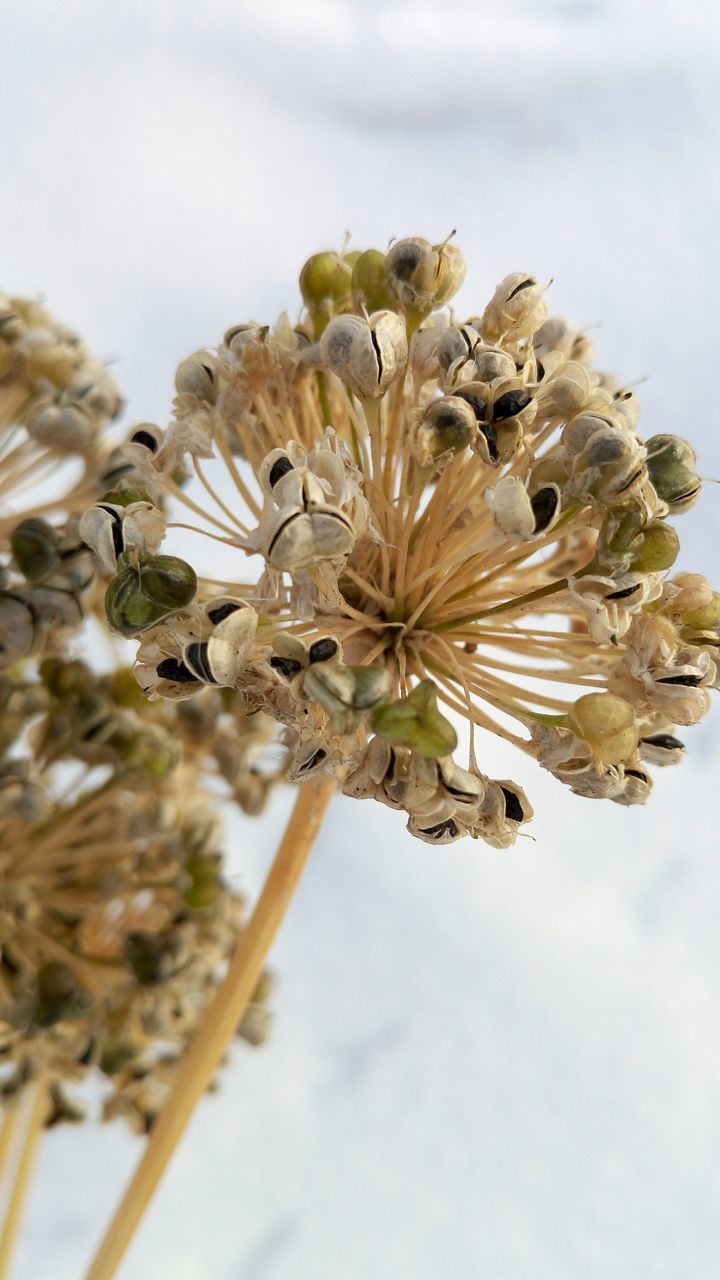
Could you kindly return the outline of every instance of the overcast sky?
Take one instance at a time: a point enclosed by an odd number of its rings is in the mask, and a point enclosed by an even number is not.
[[[39,294],[115,367],[133,418],[166,419],[175,364],[192,349],[215,343],[230,324],[298,311],[297,271],[311,251],[340,246],[347,229],[360,247],[415,233],[439,240],[455,226],[470,267],[458,310],[480,311],[500,277],[515,269],[551,279],[550,309],[595,330],[600,365],[643,383],[641,433],[680,432],[697,444],[703,476],[720,477],[716,397],[720,115],[718,6],[710,0],[549,0],[545,3],[241,3],[229,0],[49,4],[27,0],[4,7],[0,51],[0,287]],[[273,959],[279,981],[274,1039],[262,1052],[238,1051],[220,1095],[206,1101],[123,1270],[121,1280],[438,1280],[680,1280],[715,1280],[720,1239],[720,1061],[717,808],[719,716],[688,734],[689,760],[657,777],[652,803],[642,811],[579,800],[500,744],[487,745],[486,770],[521,781],[537,809],[532,835],[504,855],[470,842],[434,851],[405,835],[400,817],[373,805],[337,800]],[[137,1142],[119,1127],[50,1135],[43,1154],[17,1272],[18,1280],[75,1280],[137,1154]],[[232,865],[250,891],[258,887],[291,800],[278,793],[266,822],[231,822]],[[680,521],[683,565],[719,577],[720,490],[708,483],[698,505]]]

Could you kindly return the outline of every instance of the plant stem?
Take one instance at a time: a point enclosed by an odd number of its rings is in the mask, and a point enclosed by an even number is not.
[[[325,776],[307,781],[301,788],[283,838],[260,897],[238,945],[227,974],[198,1027],[179,1068],[174,1085],[152,1131],[142,1157],[86,1275],[86,1280],[110,1280],[114,1275],[190,1119],[236,1031],[254,991],[266,956],[289,906],[336,785],[334,778]]]
[[[45,1080],[40,1078],[35,1087],[35,1095],[31,1103],[20,1154],[0,1236],[0,1280],[7,1280],[16,1243],[39,1144],[47,1111],[47,1089]]]

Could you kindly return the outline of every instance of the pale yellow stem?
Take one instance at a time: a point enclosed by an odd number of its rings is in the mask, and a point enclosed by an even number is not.
[[[24,1138],[0,1236],[0,1280],[8,1280],[12,1260],[33,1171],[39,1142],[47,1112],[47,1085],[43,1078],[37,1082],[25,1131]]]
[[[202,1020],[179,1069],[173,1087],[153,1129],[140,1162],[86,1276],[86,1280],[112,1280],[122,1258],[195,1109],[235,1033],[253,993],[268,952],[291,901],[336,785],[333,778],[325,776],[303,784],[278,852],[254,912],[237,947],[227,975]]]

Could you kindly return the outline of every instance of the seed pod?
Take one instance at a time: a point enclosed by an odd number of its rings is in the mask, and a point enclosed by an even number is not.
[[[648,470],[652,484],[661,500],[666,502],[671,513],[678,514],[685,512],[693,505],[699,495],[701,483],[696,471],[696,456],[691,444],[679,437],[668,435],[656,435],[646,442]]]
[[[540,489],[531,497],[519,477],[506,475],[494,487],[486,490],[486,500],[497,527],[506,536],[525,540],[549,530],[558,518],[560,507],[560,490],[556,484],[547,485]]]
[[[438,845],[453,843],[468,834],[467,828],[458,820],[454,817],[449,817],[431,825],[426,825],[427,819],[411,816],[406,827],[409,833],[427,843]]]
[[[391,677],[385,668],[377,666],[360,666],[349,668],[353,675],[354,683],[352,698],[352,705],[356,711],[367,711],[377,706],[387,698],[391,689]]]
[[[632,546],[628,568],[633,571],[643,573],[656,573],[669,569],[676,561],[680,548],[679,536],[674,528],[665,522],[658,520],[649,524],[639,533]]]
[[[41,519],[32,517],[20,522],[13,531],[10,538],[11,549],[17,565],[29,583],[40,583],[45,581],[60,568],[60,558],[58,552],[58,535],[51,525]]]
[[[408,351],[405,325],[400,317],[391,311],[379,311],[367,319],[352,315],[338,317],[330,321],[321,338],[320,349],[323,363],[345,383],[358,397],[373,399],[383,395],[391,383],[405,371]]]
[[[353,309],[360,313],[363,308],[370,313],[393,308],[394,298],[387,285],[385,277],[385,256],[380,250],[370,249],[360,254],[353,267],[351,282]]]
[[[163,432],[161,428],[151,423],[141,423],[134,428],[127,441],[128,444],[136,445],[146,449],[153,455],[158,451],[163,439]]]
[[[92,444],[97,434],[97,423],[89,407],[80,402],[68,400],[66,396],[52,397],[44,396],[33,402],[25,416],[25,424],[30,435],[39,443],[62,452],[82,452]]]
[[[568,455],[580,455],[593,437],[601,431],[607,433],[612,431],[619,432],[621,428],[615,416],[609,411],[601,412],[597,410],[585,410],[571,419],[564,428],[561,439],[561,444]]]
[[[547,310],[543,298],[543,289],[534,277],[525,273],[514,273],[502,279],[482,316],[481,330],[484,341],[494,345],[506,339],[513,341],[531,337],[547,318]]]
[[[392,245],[385,258],[385,277],[388,286],[406,312],[422,315],[447,302],[459,289],[464,279],[466,268],[461,251],[448,241],[434,246],[423,238],[406,238]]]
[[[254,609],[243,601],[226,602],[232,606],[229,613],[220,608],[222,616],[218,618],[213,632],[207,640],[191,642],[183,648],[183,664],[198,679],[206,683],[232,687],[245,666],[248,652],[256,633],[258,618]]]
[[[38,613],[33,601],[24,597],[21,593],[2,591],[0,595],[0,667],[8,667],[31,653],[38,634]]]
[[[578,415],[585,409],[592,395],[592,385],[589,372],[585,366],[575,361],[568,361],[560,366],[556,373],[544,382],[539,395],[540,412],[547,417],[556,416],[568,420]]]
[[[608,427],[595,432],[572,463],[573,490],[584,497],[590,497],[607,504],[624,503],[640,490],[647,476],[644,449],[635,437],[617,428]]]
[[[661,766],[673,765],[681,762],[685,754],[685,747],[683,742],[671,733],[667,732],[660,732],[641,737],[639,741],[639,755],[649,763]]]
[[[125,548],[123,533],[123,519],[126,509],[118,504],[102,502],[95,504],[86,510],[81,517],[78,528],[81,537],[88,547],[97,555],[102,570],[106,573],[114,573],[117,568],[118,557],[122,554]]]
[[[473,410],[466,400],[453,396],[447,396],[431,402],[417,428],[413,449],[414,455],[420,466],[430,467],[444,455],[457,455],[473,442],[478,430],[478,425]]]
[[[508,353],[499,348],[482,344],[474,347],[473,356],[474,379],[483,383],[490,383],[500,378],[510,378],[516,375],[515,361]]]
[[[316,504],[308,512],[299,507],[282,508],[268,524],[263,541],[263,554],[268,564],[281,571],[296,572],[327,560],[339,559],[349,554],[355,545],[356,535],[352,522],[340,508],[325,504]]]
[[[187,562],[172,556],[149,557],[135,568],[127,565],[121,567],[116,578],[110,583],[105,596],[106,615],[111,628],[125,635],[137,635],[170,614],[187,606],[195,596],[197,581],[194,570]]]
[[[472,376],[476,376],[472,359],[475,349],[480,342],[480,333],[470,325],[448,327],[439,339],[437,350],[437,357],[440,367],[447,373],[451,371],[456,378],[461,375],[463,370],[469,367],[473,370]]]
[[[175,377],[175,387],[179,395],[188,394],[208,403],[214,403],[217,392],[217,358],[208,350],[201,350],[184,359],[178,366]]]
[[[315,331],[318,338],[330,318],[349,308],[351,302],[353,263],[350,256],[341,255],[333,251],[326,251],[310,256],[301,270],[299,281],[303,299],[315,321]]]
[[[633,708],[625,699],[609,693],[592,693],[579,697],[568,714],[568,726],[587,743],[596,758],[606,764],[619,764],[628,759],[637,748],[638,734]]]
[[[457,745],[457,736],[452,725],[438,710],[436,687],[432,681],[424,679],[406,697],[379,707],[373,712],[372,723],[375,733],[389,742],[405,746],[426,758],[436,758],[451,755]]]
[[[646,803],[652,790],[653,782],[650,773],[637,761],[630,766],[626,766],[622,772],[622,785],[610,798],[617,804],[627,806]]]

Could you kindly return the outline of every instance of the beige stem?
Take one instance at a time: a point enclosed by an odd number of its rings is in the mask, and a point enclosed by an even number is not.
[[[86,1274],[86,1280],[112,1280],[122,1258],[195,1109],[236,1031],[253,993],[268,952],[291,901],[336,785],[330,776],[310,780],[302,786],[275,859],[255,909],[237,947],[227,975],[202,1020],[179,1069],[174,1085],[153,1129],[144,1152],[115,1215]]]
[[[10,1268],[33,1170],[39,1142],[43,1129],[43,1125],[47,1112],[47,1088],[46,1081],[42,1079],[37,1082],[25,1130],[22,1149],[20,1154],[0,1236],[0,1280],[8,1280]]]
[[[13,1152],[19,1112],[19,1106],[15,1100],[9,1105],[5,1106],[2,1128],[0,1130],[0,1200],[2,1199],[6,1168],[12,1161]]]

